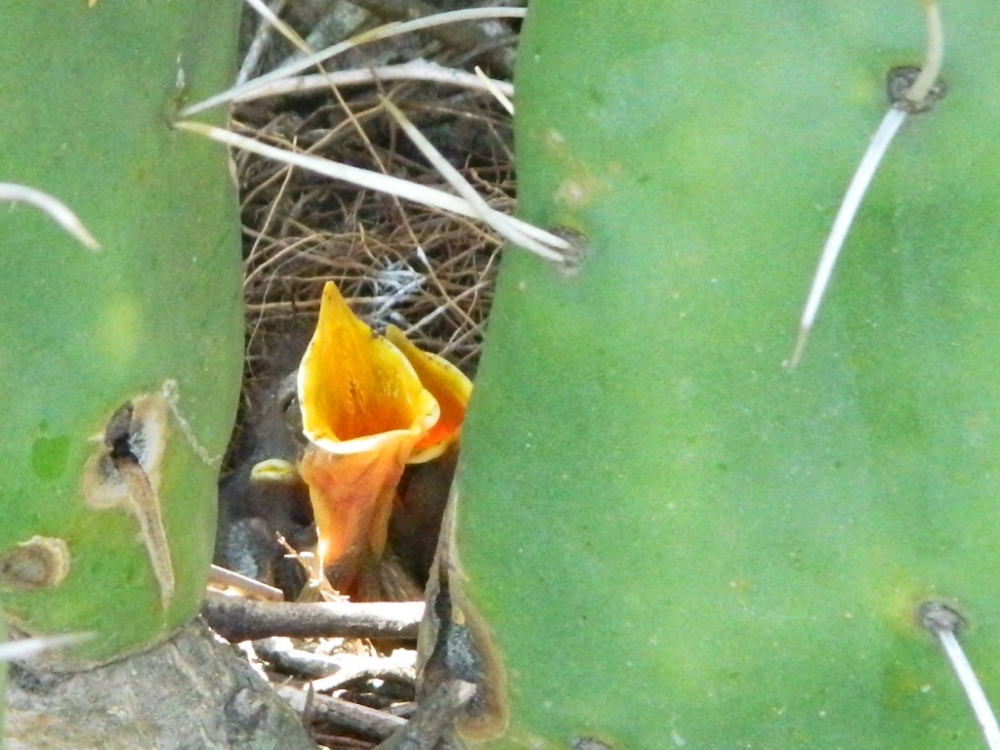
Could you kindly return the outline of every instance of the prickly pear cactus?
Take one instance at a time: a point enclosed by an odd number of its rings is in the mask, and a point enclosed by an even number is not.
[[[211,558],[216,510],[215,481],[234,416],[241,371],[242,337],[238,230],[233,187],[224,156],[214,145],[168,126],[178,106],[226,87],[233,70],[238,1],[171,0],[32,3],[0,1],[0,179],[41,189],[67,203],[102,245],[95,253],[82,248],[40,212],[20,207],[0,212],[0,391],[2,395],[0,501],[0,593],[8,619],[28,633],[94,633],[76,655],[101,660],[151,644],[191,619],[199,604]]]
[[[516,132],[520,214],[537,225],[572,229],[584,238],[585,256],[571,272],[515,251],[505,258],[483,360],[466,427],[455,492],[457,521],[451,600],[483,617],[505,669],[507,718],[471,724],[469,735],[496,748],[910,748],[981,743],[975,718],[920,608],[927,603],[957,611],[963,622],[958,635],[989,696],[1000,697],[1000,596],[996,566],[1000,547],[1000,270],[995,185],[1000,168],[999,10],[991,2],[942,3],[947,94],[928,112],[907,116],[861,206],[814,331],[797,367],[787,368],[809,283],[844,190],[888,107],[887,79],[898,66],[921,66],[925,53],[925,14],[914,0],[773,0],[736,6],[723,0],[659,3],[534,0],[518,51]]]
[[[0,659],[0,695],[5,696],[7,691],[8,671],[6,662]],[[7,630],[1,618],[0,620],[0,642],[7,642]],[[6,704],[6,700],[0,700],[0,725],[4,725]],[[0,750],[5,746],[2,738],[0,738]]]

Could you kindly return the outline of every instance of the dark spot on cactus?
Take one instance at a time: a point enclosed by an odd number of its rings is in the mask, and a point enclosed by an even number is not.
[[[964,624],[964,618],[954,609],[940,602],[930,601],[922,604],[918,609],[918,619],[922,627],[935,634],[945,632],[956,633]]]
[[[887,77],[887,92],[890,100],[894,106],[905,111],[909,114],[917,114],[930,111],[947,93],[947,83],[939,77],[921,102],[913,102],[905,96],[907,92],[916,80],[920,72],[920,68],[913,66],[904,66],[891,69]]]
[[[580,737],[574,737],[569,743],[572,750],[615,750],[614,746],[604,741],[591,737],[582,736]]]
[[[0,587],[21,592],[31,592],[45,589],[59,584],[68,574],[70,566],[70,556],[67,544],[63,539],[35,536],[25,542],[19,544],[0,555]]]
[[[563,277],[575,277],[590,251],[590,245],[587,239],[580,233],[564,227],[557,227],[551,230],[553,234],[567,241],[571,245],[564,253],[564,259],[561,263],[553,264]]]
[[[175,581],[169,546],[162,519],[159,491],[161,465],[168,435],[168,403],[161,393],[143,395],[125,402],[112,413],[100,434],[93,439],[99,444],[84,468],[82,480],[82,494],[88,505],[96,510],[117,508],[130,514],[138,522],[141,539],[147,550],[154,574],[160,588],[161,603],[166,610],[173,596]]]
[[[131,443],[133,425],[134,407],[131,402],[126,402],[115,411],[105,428],[104,441],[108,449],[110,458],[114,461],[121,460],[131,460],[138,463],[138,459]]]

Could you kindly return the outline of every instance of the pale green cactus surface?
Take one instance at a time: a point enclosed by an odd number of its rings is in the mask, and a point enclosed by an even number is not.
[[[925,54],[925,14],[916,0],[814,0],[628,2],[533,0],[525,23],[515,82],[519,213],[537,225],[573,229],[586,239],[586,256],[573,274],[514,250],[506,256],[466,430],[457,482],[457,543],[466,596],[488,624],[506,668],[509,723],[492,748],[658,750],[665,748],[909,748],[981,746],[980,730],[941,649],[916,615],[922,602],[944,602],[966,619],[959,636],[988,696],[1000,700],[1000,217],[996,204],[1000,172],[1000,8],[987,0],[940,3],[946,42],[943,72],[948,94],[929,112],[908,117],[876,175],[854,225],[800,365],[786,368],[817,259],[849,181],[887,108],[886,77],[895,66],[920,66]]]
[[[225,156],[214,144],[169,128],[178,106],[224,89],[233,76],[239,3],[232,0],[119,0],[40,2],[1,1],[0,6],[0,180],[44,190],[68,205],[102,245],[96,252],[83,248],[42,213],[24,206],[0,207],[0,594],[8,619],[31,634],[94,633],[74,654],[85,659],[105,659],[152,644],[190,620],[199,606],[211,559],[216,515],[215,479],[236,411],[242,353],[239,240],[234,187]]]

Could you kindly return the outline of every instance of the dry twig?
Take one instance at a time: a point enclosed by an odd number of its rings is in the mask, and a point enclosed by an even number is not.
[[[347,602],[321,603],[257,602],[209,593],[202,610],[202,615],[211,627],[224,638],[231,641],[255,640],[275,636],[306,638],[338,637],[367,638],[415,639],[424,608],[423,602],[359,603]]]
[[[314,702],[312,708],[314,718],[357,733],[380,740],[387,738],[406,724],[406,720],[386,712],[328,696],[316,694],[311,698]],[[282,687],[277,690],[278,694],[295,709],[301,712],[305,710],[307,704],[305,692],[294,687]]]

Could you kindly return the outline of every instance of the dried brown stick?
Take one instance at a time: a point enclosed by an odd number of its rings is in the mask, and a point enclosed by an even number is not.
[[[438,687],[428,695],[408,721],[383,711],[319,694],[312,695],[314,718],[344,729],[382,740],[378,750],[432,750],[442,738],[450,734],[456,719],[476,690],[472,683],[457,680]],[[279,695],[300,712],[306,710],[307,696],[303,691],[292,687],[284,687],[277,690]]]
[[[314,694],[312,698],[313,704],[312,710],[314,719],[324,721],[336,726],[380,740],[387,738],[407,723],[404,719],[383,711],[320,694]],[[306,702],[306,694],[301,690],[290,687],[282,687],[277,690],[278,695],[288,702],[293,708],[301,712],[305,710]]]
[[[370,660],[355,666],[346,666],[335,674],[314,680],[314,689],[323,692],[331,692],[345,687],[353,683],[360,683],[367,680],[376,679],[397,684],[404,690],[413,690],[415,678],[412,670],[384,663],[388,660]],[[377,661],[384,662],[378,665]]]
[[[346,637],[415,639],[424,608],[423,602],[355,603],[349,602],[323,603],[257,602],[216,595],[210,592],[202,609],[202,616],[216,632],[230,641],[254,640],[276,636],[307,638],[312,637]]]
[[[258,658],[270,664],[272,668],[282,673],[293,675],[312,680],[322,678],[338,672],[344,667],[344,660],[338,657],[295,648],[291,646],[291,641],[286,638],[268,638],[252,641],[253,649]]]
[[[415,681],[414,669],[398,665],[391,659],[345,654],[328,655],[294,648],[288,638],[271,638],[253,642],[254,653],[280,672],[311,679],[314,689],[319,692],[329,692],[348,683],[364,679],[379,679],[391,681],[412,687]]]
[[[314,730],[311,735],[320,748],[325,748],[328,750],[371,750],[373,747],[373,741],[358,739],[343,735],[329,734],[325,734]]]

